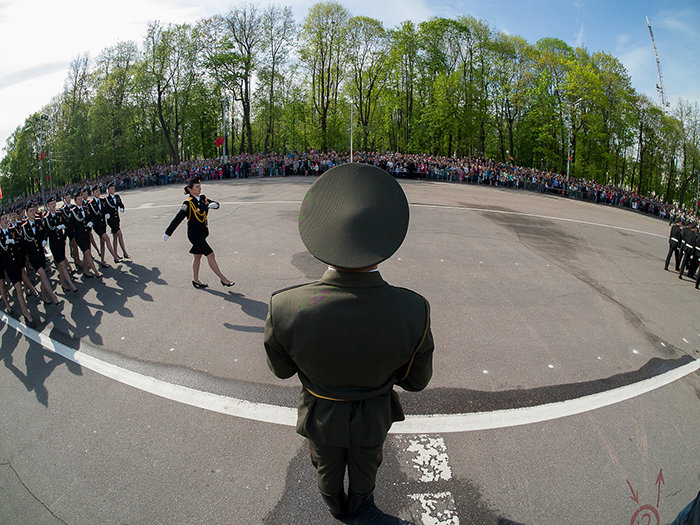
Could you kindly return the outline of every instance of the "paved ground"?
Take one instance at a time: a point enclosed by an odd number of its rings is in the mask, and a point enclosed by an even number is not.
[[[436,349],[434,378],[426,392],[401,396],[411,417],[389,437],[376,491],[377,510],[355,523],[471,524],[669,523],[700,489],[700,374],[696,371],[700,350],[700,291],[663,268],[669,226],[665,222],[633,212],[519,191],[406,180],[402,184],[411,204],[411,225],[404,246],[380,268],[387,281],[417,290],[431,301]],[[210,214],[211,242],[222,270],[237,286],[224,289],[207,267],[200,274],[210,289],[194,290],[184,224],[166,243],[160,237],[184,196],[179,185],[124,192],[123,230],[132,260],[105,270],[105,280],[85,280],[60,308],[29,303],[40,324],[33,332],[1,313],[0,422],[0,523],[134,524],[145,523],[249,523],[284,524],[335,523],[319,502],[304,440],[291,427],[297,380],[278,381],[267,369],[261,338],[270,291],[319,277],[325,268],[305,251],[295,227],[299,204],[313,178],[204,182],[204,192],[223,206]]]

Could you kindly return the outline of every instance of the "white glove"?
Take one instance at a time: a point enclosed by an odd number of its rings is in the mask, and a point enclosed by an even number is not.
[[[167,240],[170,236],[166,234],[164,234],[163,237],[163,241],[167,241]]]
[[[13,239],[8,239],[6,243],[9,244],[15,244],[15,240]]]
[[[210,202],[208,208],[211,209],[218,209],[219,207],[219,203],[217,202]]]
[[[108,219],[110,218],[110,214],[105,214],[105,218]]]
[[[42,242],[42,247],[45,247],[47,243],[46,239],[45,241],[44,239]]]
[[[93,223],[92,222],[88,222],[87,225],[90,229],[91,228],[93,227]]]
[[[58,228],[56,229],[63,230],[67,227],[66,226],[62,224],[56,227]]]
[[[125,209],[123,208],[119,208],[119,211],[122,213],[124,213]]]

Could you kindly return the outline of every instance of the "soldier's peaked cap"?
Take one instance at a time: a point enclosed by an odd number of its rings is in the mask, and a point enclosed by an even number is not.
[[[332,168],[318,178],[304,197],[299,214],[299,231],[301,239],[311,254],[321,261],[336,267],[351,269],[367,268],[388,259],[398,250],[406,235],[409,222],[409,208],[407,199],[399,183],[384,170],[367,164],[349,163]]]

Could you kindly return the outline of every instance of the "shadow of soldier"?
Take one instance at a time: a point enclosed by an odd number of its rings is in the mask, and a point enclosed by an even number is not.
[[[250,317],[263,321],[266,319],[269,303],[248,298],[243,294],[235,292],[224,292],[213,290],[210,288],[203,290],[213,295],[220,297],[229,302],[240,305],[242,311]],[[260,334],[263,330],[260,326]],[[247,330],[250,331],[258,331],[256,330]]]
[[[152,296],[146,292],[146,288],[149,283],[162,284],[168,284],[160,278],[161,272],[157,267],[150,268],[131,262],[125,262],[123,267],[112,267],[107,269],[102,280],[92,279],[82,282],[79,286],[79,293],[67,295],[68,299],[76,298],[70,302],[71,308],[65,318],[46,319],[53,321],[55,327],[74,339],[79,339],[86,337],[95,345],[103,345],[103,340],[97,329],[101,323],[104,313],[115,313],[123,317],[133,318],[135,314],[127,307],[127,303],[130,298],[137,297],[144,301],[153,302]],[[85,294],[91,285],[97,301],[91,302],[85,299]]]
[[[59,355],[45,349],[39,344],[32,340],[28,339],[29,345],[25,355],[25,368],[26,372],[22,372],[14,363],[13,354],[22,335],[7,325],[7,329],[2,339],[2,351],[0,355],[7,369],[15,375],[30,393],[34,391],[37,401],[48,408],[49,393],[44,383],[54,370],[61,365],[65,364],[69,371],[75,375],[82,376],[82,368],[77,364]],[[11,332],[16,333],[14,337]]]
[[[317,488],[316,474],[309,457],[308,445],[304,442],[297,453],[288,466],[284,492],[277,504],[263,519],[263,524],[296,523],[312,523],[320,525],[333,524],[340,522],[348,524],[377,525],[417,525],[421,522],[406,521],[381,510],[376,505],[372,505],[362,511],[360,515],[352,519],[337,520],[331,516],[324,503]],[[401,509],[396,507],[395,503],[399,498],[397,489],[402,486],[401,480],[394,479],[388,483],[380,483],[378,476],[377,488],[382,494],[380,505],[386,508],[387,512],[398,513]],[[395,456],[385,454],[384,462],[380,470],[384,469],[392,472],[400,472]]]

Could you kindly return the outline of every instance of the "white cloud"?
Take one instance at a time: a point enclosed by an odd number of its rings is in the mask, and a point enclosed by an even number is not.
[[[581,24],[575,40],[575,46],[578,47],[582,46],[584,37],[584,28],[583,24]]]
[[[626,46],[630,40],[630,35],[628,34],[622,34],[617,36],[616,40],[617,46],[618,49]]]

